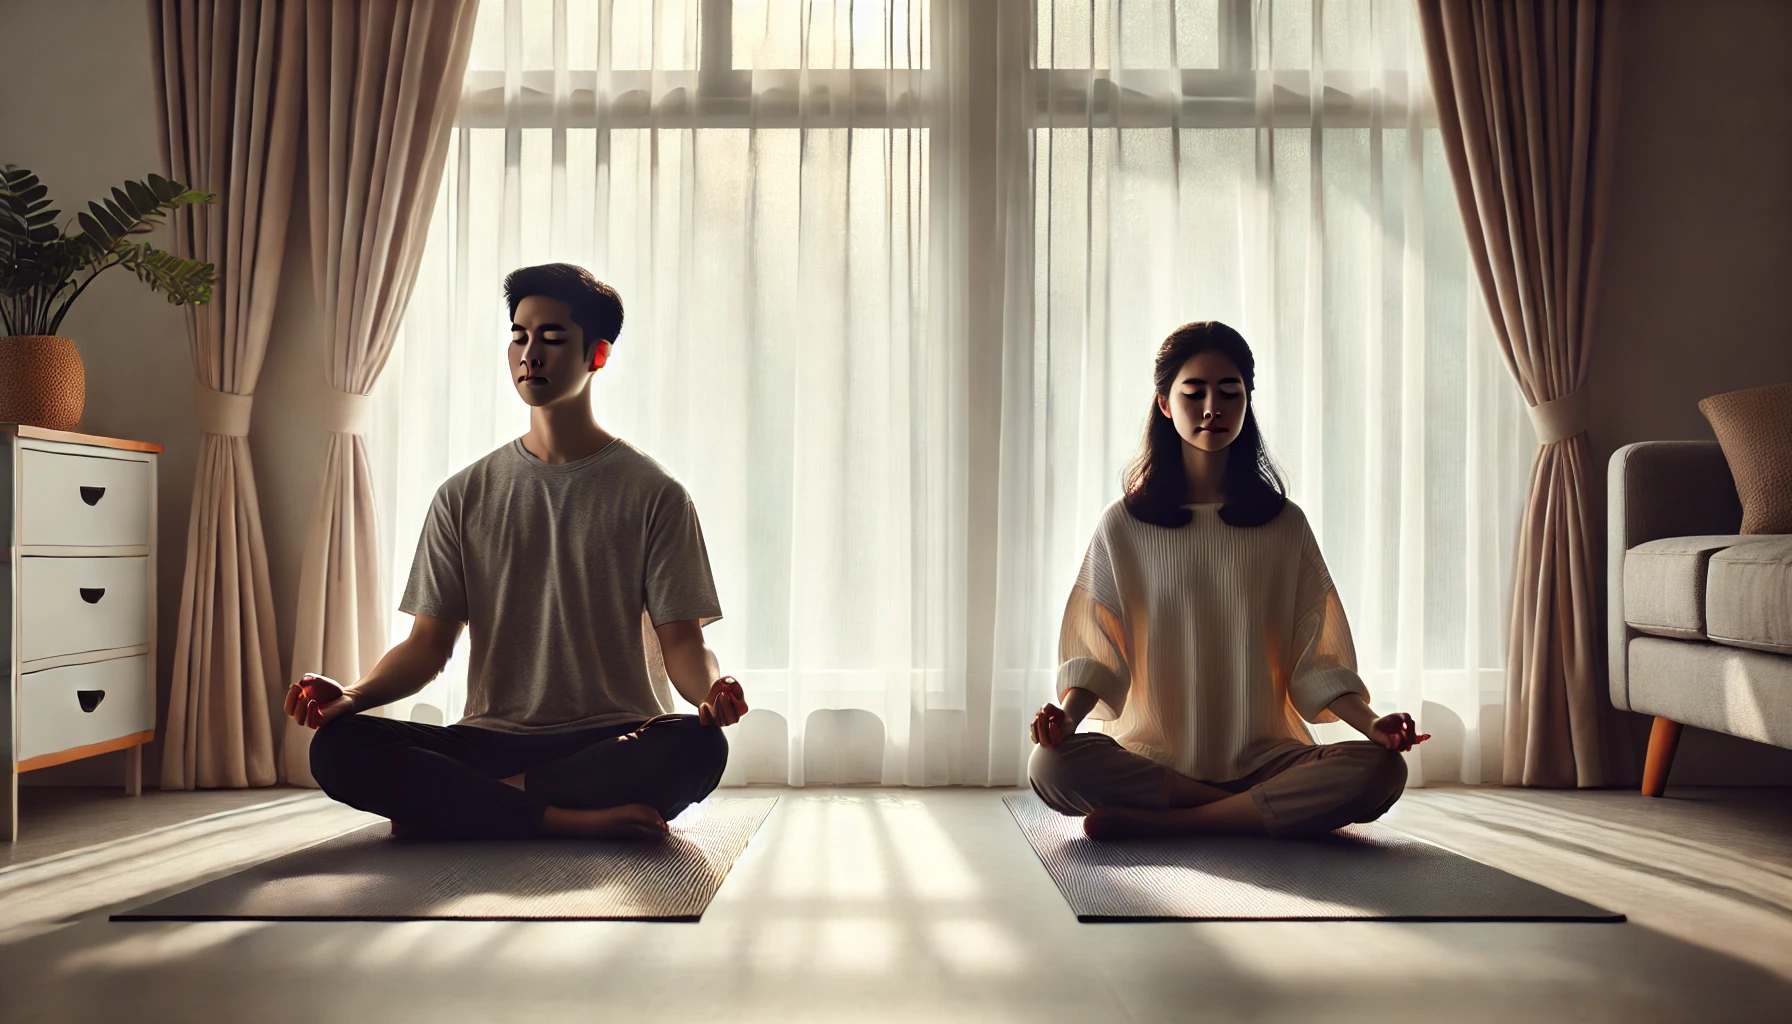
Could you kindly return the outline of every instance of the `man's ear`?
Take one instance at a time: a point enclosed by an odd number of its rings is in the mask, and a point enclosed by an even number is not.
[[[610,355],[612,342],[599,340],[593,348],[592,361],[590,367],[591,371],[595,372],[605,366]]]

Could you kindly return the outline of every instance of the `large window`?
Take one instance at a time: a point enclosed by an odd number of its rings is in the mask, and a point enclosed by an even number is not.
[[[1510,517],[1532,447],[1472,286],[1406,0],[990,0],[484,0],[437,216],[400,345],[379,388],[386,426],[372,437],[395,606],[427,503],[440,480],[526,429],[526,411],[507,383],[501,277],[515,266],[569,259],[617,286],[628,308],[615,360],[593,387],[600,422],[671,467],[696,496],[726,614],[710,639],[760,710],[735,732],[731,781],[1016,782],[1027,713],[1050,694],[1058,616],[1093,519],[1118,493],[1118,468],[1135,450],[1150,397],[1150,353],[1169,330],[1190,319],[1225,319],[1255,346],[1265,433],[1321,537],[1378,703],[1412,710],[1444,742],[1426,745],[1426,764],[1445,777],[1479,777],[1483,719],[1498,712]],[[454,720],[465,680],[458,665],[397,714]],[[988,196],[1014,198],[993,219]]]

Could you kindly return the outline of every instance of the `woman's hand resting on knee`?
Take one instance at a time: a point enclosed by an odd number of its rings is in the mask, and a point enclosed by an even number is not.
[[[1030,727],[1032,742],[1048,747],[1055,747],[1066,737],[1074,734],[1080,723],[1096,705],[1098,699],[1093,692],[1074,686],[1062,694],[1063,708],[1049,702],[1041,707]]]
[[[1031,725],[1030,731],[1033,742],[1046,747],[1055,747],[1065,736],[1074,732],[1074,725],[1069,722],[1066,712],[1056,705],[1049,702],[1042,706]]]
[[[1340,695],[1326,709],[1364,735],[1367,739],[1395,752],[1405,752],[1431,736],[1418,733],[1413,717],[1409,713],[1398,712],[1378,717],[1361,694],[1352,692]]]
[[[328,677],[315,674],[307,674],[289,688],[285,700],[285,713],[300,725],[315,729],[335,718],[355,712],[356,707],[353,695],[346,692],[340,684]]]
[[[1380,743],[1389,750],[1404,752],[1430,737],[1430,734],[1418,734],[1412,715],[1402,712],[1396,712],[1376,719],[1370,726],[1370,738]]]

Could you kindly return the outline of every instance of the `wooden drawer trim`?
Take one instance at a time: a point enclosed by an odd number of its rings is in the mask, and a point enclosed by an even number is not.
[[[105,437],[19,424],[17,431],[19,437],[93,446],[119,450],[159,453],[164,452],[164,446],[156,443]]]
[[[41,755],[19,762],[16,771],[23,772],[53,766],[147,743],[154,739],[153,730],[129,735],[106,741],[75,747],[63,751]]]

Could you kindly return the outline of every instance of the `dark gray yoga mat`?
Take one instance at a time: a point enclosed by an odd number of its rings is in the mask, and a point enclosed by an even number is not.
[[[671,823],[671,838],[657,843],[587,840],[469,841],[395,840],[387,823],[371,825],[112,917],[113,921],[310,920],[698,920],[730,869],[777,801],[776,797],[712,798],[690,808]]]
[[[1080,922],[1127,922],[1183,920],[1392,920],[1621,922],[1624,917],[1379,824],[1355,825],[1321,839],[1212,838],[1093,841],[1084,835],[1081,818],[1058,814],[1031,793],[1004,798],[1011,813]]]

